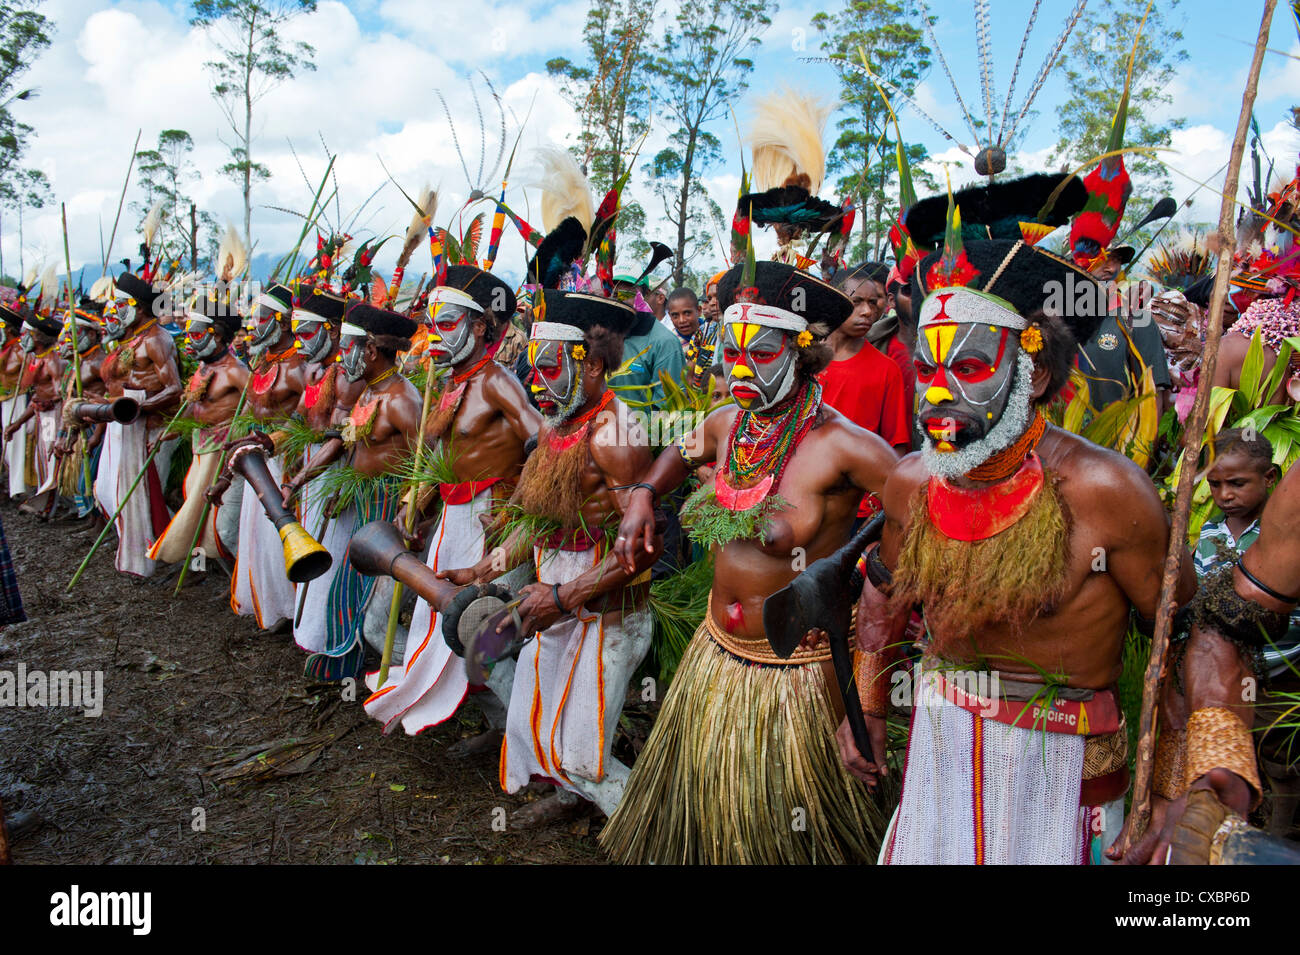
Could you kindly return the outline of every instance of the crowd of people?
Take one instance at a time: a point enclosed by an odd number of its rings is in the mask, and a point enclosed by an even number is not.
[[[852,210],[817,198],[820,180],[778,147],[736,207],[733,263],[694,289],[654,277],[667,259],[661,246],[641,272],[618,273],[591,196],[547,203],[542,230],[511,216],[532,245],[522,284],[504,280],[468,241],[445,242],[427,203],[417,211],[389,281],[345,235],[321,234],[305,267],[253,283],[233,232],[206,276],[180,274],[146,232],[136,266],[104,277],[74,301],[52,271],[0,293],[0,421],[9,497],[40,520],[103,526],[122,574],[229,575],[231,610],[296,641],[309,682],[364,681],[363,708],[383,732],[421,733],[474,706],[486,729],[457,747],[498,751],[500,788],[552,787],[511,816],[511,827],[543,826],[593,807],[608,817],[599,843],[620,862],[1085,862],[1192,859],[1183,821],[1192,805],[1246,818],[1290,763],[1253,737],[1257,708],[1240,687],[1288,673],[1300,562],[1291,511],[1300,507],[1300,482],[1255,427],[1223,430],[1208,443],[1205,479],[1217,509],[1166,599],[1182,609],[1161,694],[1150,827],[1124,844],[1132,720],[1119,694],[1126,642],[1156,619],[1171,528],[1165,499],[1135,459],[1081,437],[1063,407],[1095,422],[1120,402],[1149,400],[1181,422],[1198,385],[1214,254],[1195,255],[1196,269],[1148,268],[1118,237],[1123,213],[1094,215],[1116,192],[1091,177],[1044,173],[905,204],[894,227],[892,261],[850,261]],[[1228,264],[1234,283],[1213,383],[1234,387],[1275,367],[1300,316],[1295,248],[1272,234]],[[631,767],[612,754],[625,697],[658,640],[654,586],[686,575],[700,582],[698,628],[673,670],[648,739]],[[411,289],[401,272],[428,239],[432,279]],[[1270,220],[1292,220],[1299,177],[1271,198]],[[665,440],[644,427],[653,411],[687,423]],[[23,619],[11,569],[0,563],[10,622]],[[759,260],[750,230],[775,228],[778,252]],[[1282,368],[1269,401],[1289,406],[1300,391]],[[1063,225],[1070,234],[1056,253],[1042,240]]]

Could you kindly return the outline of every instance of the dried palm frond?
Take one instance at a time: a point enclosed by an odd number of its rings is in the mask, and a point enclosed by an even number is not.
[[[750,135],[753,154],[751,184],[754,191],[761,192],[791,184],[802,185],[815,195],[820,190],[825,171],[824,129],[834,105],[809,92],[784,89],[775,92],[757,102]]]
[[[533,184],[542,190],[541,211],[544,231],[548,233],[555,229],[564,219],[571,217],[576,218],[588,233],[591,229],[595,212],[589,183],[573,155],[561,147],[544,147],[538,151],[540,174]]]

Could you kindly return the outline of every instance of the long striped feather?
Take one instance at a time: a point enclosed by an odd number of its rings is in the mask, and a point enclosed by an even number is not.
[[[977,125],[972,118],[946,60],[941,47],[934,33],[928,8],[923,1],[921,5],[922,15],[922,22],[937,57],[954,93],[955,97],[976,142],[979,142],[979,133]],[[942,130],[934,120],[930,119],[931,124],[940,129],[949,140],[956,141],[953,137]],[[903,94],[903,98],[910,102],[910,98]],[[916,109],[915,103],[910,103]]]
[[[994,133],[993,124],[993,85],[988,0],[976,0],[974,10],[976,23],[977,49],[980,62],[981,88],[987,123],[987,133],[991,144]]]
[[[1019,125],[1026,115],[1044,83],[1052,67],[1085,9],[1088,0],[1078,0],[1062,31],[1052,49],[1044,60],[1037,76],[1009,129],[1004,134],[1002,141],[1010,141]]]
[[[1009,113],[1020,69],[1029,39],[1036,22],[1042,0],[1035,0],[1020,46],[1005,99],[1003,110],[995,142],[1005,146],[1006,142],[1004,135],[1006,130]]]

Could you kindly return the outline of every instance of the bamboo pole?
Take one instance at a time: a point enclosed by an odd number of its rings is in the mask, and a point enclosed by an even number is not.
[[[168,433],[172,424],[183,415],[188,406],[188,401],[182,403],[178,410],[161,433],[147,457],[142,468],[136,476],[110,519],[85,557],[68,585],[67,590],[71,591],[78,581],[110,530],[114,528],[117,519],[144,477]]]
[[[1144,834],[1150,822],[1155,735],[1158,695],[1166,657],[1182,561],[1186,548],[1194,476],[1208,416],[1208,408],[1222,328],[1223,306],[1234,261],[1235,239],[1233,215],[1241,165],[1257,91],[1259,76],[1277,0],[1266,0],[1224,183],[1218,230],[1220,245],[1200,375],[1195,400],[1183,437],[1183,447],[1171,529],[1149,661],[1144,677],[1137,757],[1131,816],[1122,850],[1125,854]]]
[[[77,324],[73,301],[68,232],[66,213],[66,203],[61,203],[61,209],[66,278],[68,301],[68,317],[73,354],[73,370],[74,392],[77,399],[81,399],[83,394],[81,375],[80,351],[77,335]],[[85,433],[84,429],[79,429],[78,440],[81,452],[83,467],[83,480],[87,495],[93,493]]]
[[[408,539],[413,531],[416,517],[418,496],[421,483],[418,476],[422,463],[425,442],[424,435],[428,415],[430,410],[433,384],[436,377],[431,366],[426,375],[419,426],[416,442],[413,470],[415,474],[409,488],[410,499],[406,509],[405,530]],[[385,636],[385,640],[378,677],[377,687],[382,688],[386,682],[394,648],[397,623],[404,587],[400,581],[395,581]]]

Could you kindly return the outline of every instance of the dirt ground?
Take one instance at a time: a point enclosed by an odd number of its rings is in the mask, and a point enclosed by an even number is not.
[[[497,785],[497,750],[462,762],[447,757],[448,746],[485,728],[476,705],[466,705],[457,719],[417,737],[385,736],[356,701],[344,701],[337,687],[308,686],[301,677],[304,656],[288,635],[259,632],[252,618],[238,618],[229,610],[228,578],[217,569],[173,598],[174,576],[137,582],[114,571],[112,540],[106,542],[73,592],[65,587],[94,540],[82,524],[73,522],[39,523],[5,500],[0,509],[29,622],[0,630],[0,669],[103,671],[103,713],[89,718],[79,708],[0,708],[0,796],[7,812],[33,808],[46,820],[42,829],[13,846],[17,864],[64,863],[596,863],[604,861],[594,838],[604,817],[594,815],[534,832],[495,830],[492,823],[537,796],[504,794]],[[275,763],[294,774],[249,778],[267,765],[255,755],[287,740],[307,743]],[[220,782],[210,774],[248,759],[249,777]]]

